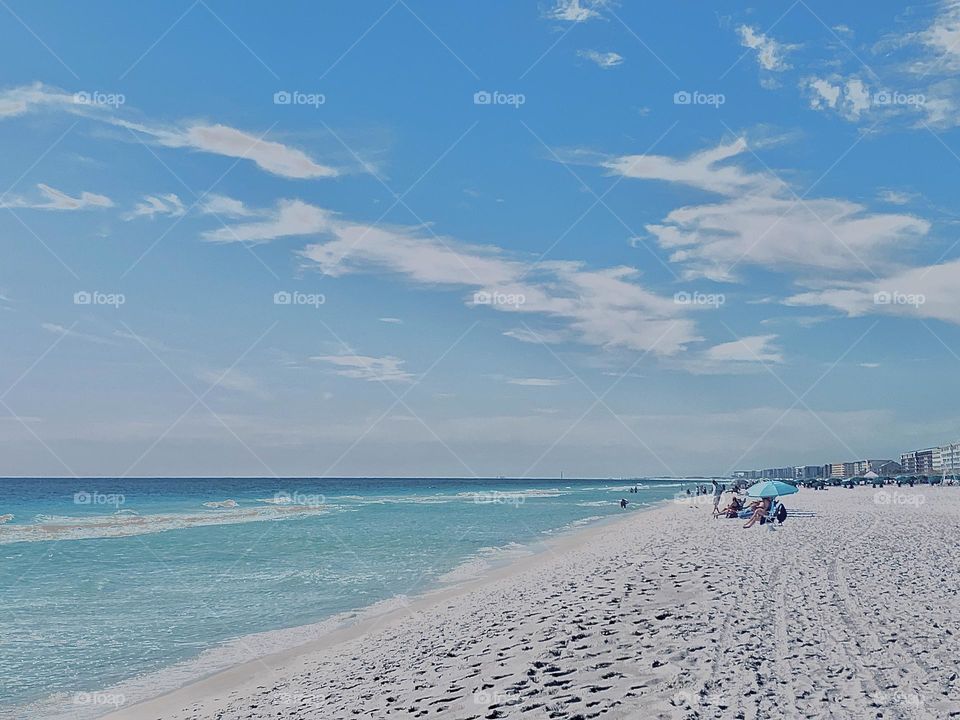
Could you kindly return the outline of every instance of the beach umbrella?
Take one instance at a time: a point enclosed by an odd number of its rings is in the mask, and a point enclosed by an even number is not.
[[[872,471],[868,471],[863,477],[865,478],[863,479],[876,479],[879,477],[876,473]]]
[[[759,498],[770,498],[797,493],[799,488],[784,482],[769,480],[757,483],[748,488],[747,493],[748,497]]]

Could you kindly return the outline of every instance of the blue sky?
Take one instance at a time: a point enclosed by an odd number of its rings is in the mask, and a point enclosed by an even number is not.
[[[724,473],[737,468],[886,457],[960,436],[954,391],[960,360],[956,179],[960,171],[960,3],[844,5],[819,2],[647,6],[609,1],[289,3],[255,7],[201,0],[149,6],[101,3],[78,14],[71,4],[10,2],[2,8],[0,105],[0,315],[6,340],[0,348],[0,473],[11,475],[618,475]]]

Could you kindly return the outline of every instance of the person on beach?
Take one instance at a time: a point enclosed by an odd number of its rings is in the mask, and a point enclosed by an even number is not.
[[[718,483],[716,479],[712,479],[713,491],[713,510],[715,516],[719,514],[718,508],[721,497],[726,488],[725,484]]]
[[[751,504],[751,506],[754,510],[753,514],[749,520],[744,526],[744,528],[750,528],[758,521],[768,513],[772,504],[772,498],[763,498],[759,505]]]
[[[621,498],[620,503],[620,505],[621,509],[625,509],[627,507],[628,503],[628,502],[625,498]]]
[[[723,516],[728,519],[735,519],[743,508],[743,503],[738,496],[734,495],[731,499],[730,503],[724,508],[718,511],[717,517]]]

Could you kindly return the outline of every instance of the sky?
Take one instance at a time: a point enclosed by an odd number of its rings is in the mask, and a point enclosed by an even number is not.
[[[0,2],[0,324],[0,476],[406,476],[617,477],[726,474],[737,469],[883,458],[960,438],[956,392],[960,357],[960,244],[956,191],[960,168],[960,2],[863,3],[630,3],[611,0],[298,2],[250,5],[205,0],[151,4]]]

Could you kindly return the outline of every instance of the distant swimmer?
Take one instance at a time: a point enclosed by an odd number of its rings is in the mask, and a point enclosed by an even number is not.
[[[626,508],[628,504],[628,500],[621,498],[620,503],[621,510]]]

